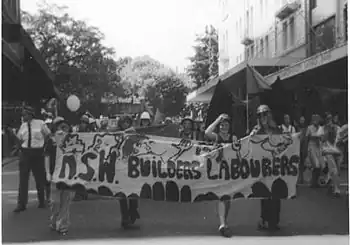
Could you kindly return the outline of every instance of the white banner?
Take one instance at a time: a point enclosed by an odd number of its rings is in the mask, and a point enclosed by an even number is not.
[[[165,201],[188,202],[223,199],[248,198],[268,198],[272,196],[282,199],[293,198],[296,194],[299,158],[299,136],[277,135],[271,136],[261,135],[242,139],[239,143],[220,145],[210,145],[203,143],[181,139],[135,134],[113,133],[75,133],[67,135],[58,148],[54,175],[52,180],[64,188],[83,188],[90,192],[102,195],[121,197],[138,197]]]

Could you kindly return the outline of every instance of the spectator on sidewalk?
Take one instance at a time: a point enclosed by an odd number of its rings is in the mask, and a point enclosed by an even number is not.
[[[291,124],[290,116],[287,114],[285,114],[284,117],[284,122],[280,127],[280,128],[282,131],[282,133],[287,134],[292,134],[296,133],[295,127],[292,125]]]
[[[39,203],[39,208],[45,208],[45,189],[46,175],[44,159],[44,145],[51,133],[43,120],[34,119],[35,113],[34,108],[28,106],[23,109],[23,118],[24,122],[19,129],[17,136],[21,145],[21,153],[19,165],[20,178],[18,202],[17,208],[13,211],[17,213],[26,210],[26,206],[28,201],[28,185],[30,172],[32,171],[35,179]]]

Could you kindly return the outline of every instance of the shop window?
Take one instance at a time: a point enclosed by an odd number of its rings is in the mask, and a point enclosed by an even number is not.
[[[317,0],[310,0],[310,7],[311,9],[315,9],[317,6]]]
[[[347,42],[348,38],[348,18],[347,3],[344,8],[344,31],[345,39]]]
[[[333,17],[318,25],[314,28],[314,49],[315,53],[317,53],[330,49],[334,47],[336,42],[335,27],[335,17]]]
[[[283,35],[283,39],[282,48],[283,48],[282,52],[286,50],[288,46],[288,26],[287,22],[283,22],[283,29],[282,31]]]

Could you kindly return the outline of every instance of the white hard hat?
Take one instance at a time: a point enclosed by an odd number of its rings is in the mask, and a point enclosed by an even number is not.
[[[146,119],[151,120],[150,114],[147,112],[143,112],[140,117],[141,121],[142,119]]]

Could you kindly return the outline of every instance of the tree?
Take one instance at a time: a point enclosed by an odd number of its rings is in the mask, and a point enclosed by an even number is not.
[[[185,105],[188,88],[184,84],[180,77],[176,73],[172,71],[168,71],[168,73],[156,74],[154,82],[147,85],[146,96],[153,107],[159,109],[161,113],[165,114],[165,116],[176,116],[181,112]]]
[[[200,87],[207,81],[211,78],[218,75],[218,37],[217,30],[212,26],[206,26],[204,34],[197,35],[195,42],[197,44],[193,47],[195,52],[194,56],[190,57],[189,59],[191,63],[187,70],[189,77],[194,80],[192,81],[196,84],[196,88]]]
[[[22,12],[22,23],[27,32],[28,32],[50,68],[55,74],[55,84],[66,98],[71,92],[80,97],[81,101],[87,105],[93,106],[95,108],[89,108],[92,113],[97,115],[100,110],[100,106],[101,97],[107,92],[111,92],[117,95],[124,95],[124,91],[120,83],[120,78],[117,72],[119,63],[114,60],[115,51],[111,48],[104,46],[102,43],[104,36],[98,28],[87,25],[84,21],[76,20],[68,15],[65,11],[67,7],[55,5],[55,4],[50,5],[44,2],[39,7],[39,13],[32,15],[27,12]]]

